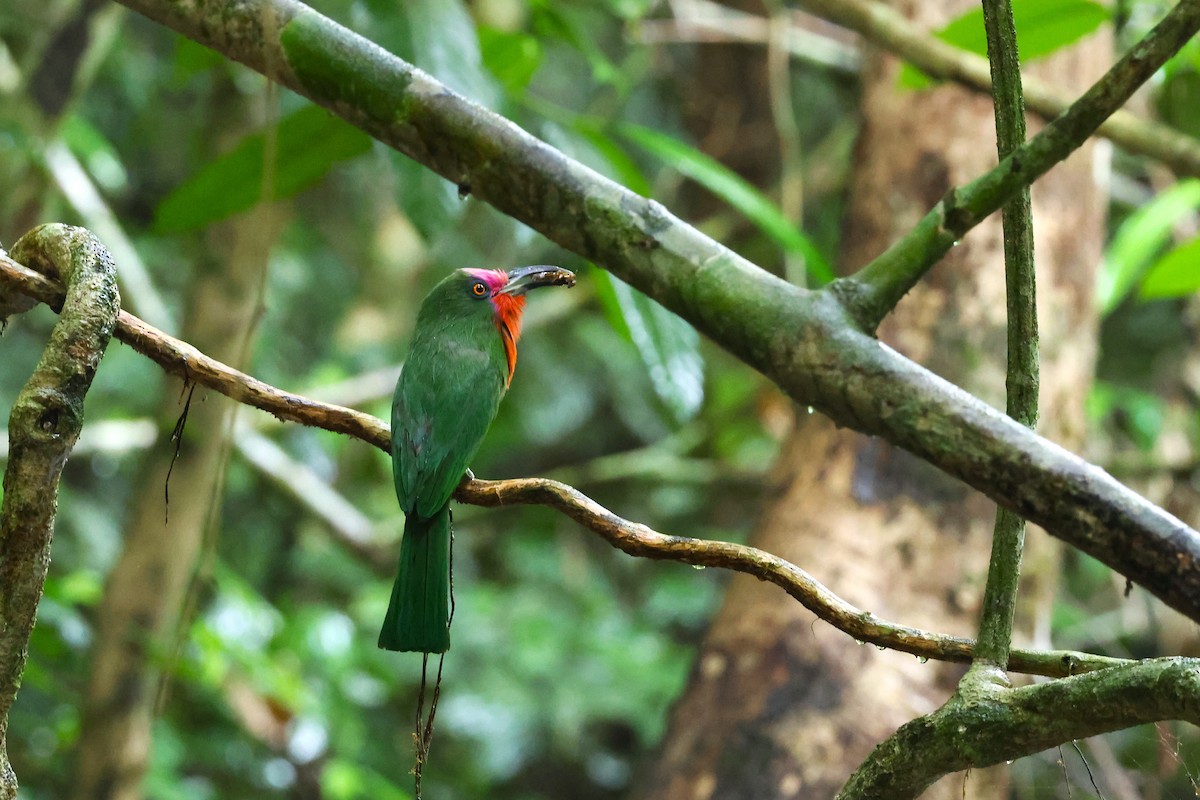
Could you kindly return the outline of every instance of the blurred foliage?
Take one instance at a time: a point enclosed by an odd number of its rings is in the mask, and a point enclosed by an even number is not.
[[[1104,6],[1091,0],[1011,0],[1013,20],[1019,34],[1020,59],[1023,63],[1046,56],[1088,35],[1109,19],[1109,12]],[[983,10],[980,6],[960,16],[935,33],[938,38],[970,52],[986,56],[987,52]],[[934,82],[912,65],[904,64],[899,79],[900,87],[912,89],[926,88]]]
[[[65,145],[136,248],[172,314],[180,316],[205,258],[205,228],[268,197],[290,202],[293,218],[273,250],[251,373],[290,390],[337,395],[355,380],[396,372],[422,294],[453,266],[557,262],[580,272],[575,291],[531,300],[518,377],[473,468],[483,478],[543,474],[569,480],[619,513],[665,531],[732,540],[747,534],[792,410],[780,394],[663,308],[423,169],[243,68],[116,7],[70,0],[0,5],[0,238],[9,241],[43,220],[93,225],[97,208],[79,204],[46,154],[52,145]],[[388,597],[391,570],[356,555],[286,487],[235,455],[229,464],[212,563],[198,572],[197,599],[177,651],[154,654],[168,678],[156,723],[148,792],[154,798],[296,796],[406,798],[419,657],[380,652],[373,643]],[[454,647],[448,658],[427,791],[438,798],[615,798],[630,783],[634,766],[656,743],[726,576],[624,557],[547,509],[456,509]],[[829,278],[856,118],[854,81],[802,61],[793,62],[791,88],[806,163],[804,225],[794,226],[777,206],[778,185],[755,186],[707,154],[685,123],[691,68],[723,51],[705,43],[645,44],[637,34],[642,21],[669,19],[670,7],[650,0],[326,0],[314,5],[602,173],[688,217],[698,193],[717,198],[719,210],[693,222],[781,275],[787,255],[801,256],[815,283]],[[70,779],[96,608],[137,490],[144,445],[134,434],[149,417],[161,433],[151,447],[168,448],[159,408],[180,386],[122,345],[112,346],[89,398],[85,440],[65,471],[54,557],[24,683],[10,723],[9,746],[29,800],[65,796]],[[1180,377],[1195,358],[1197,184],[1174,181],[1155,165],[1122,154],[1116,163],[1125,191],[1113,201],[1113,241],[1102,269],[1100,379],[1088,409],[1096,426],[1092,456],[1134,466],[1165,460],[1187,482],[1195,471],[1196,400]],[[401,526],[386,457],[359,442],[246,414],[247,419],[373,521],[377,540],[393,549]],[[1153,611],[1125,603],[1111,573],[1073,554],[1054,621],[1056,645],[1135,655],[1160,652]],[[1047,53],[1096,28],[1106,17],[1095,3],[1060,0],[1046,17],[1047,3],[1018,3],[1023,46]],[[1183,131],[1200,131],[1200,45],[1192,41],[1153,88],[1156,113]],[[36,360],[54,318],[38,308],[4,333],[0,405],[6,409]],[[1195,743],[1157,730],[1122,733],[1112,744],[1129,771],[1156,775],[1156,763],[1195,763]],[[1063,789],[1052,756],[1029,764],[1017,797],[1052,797]],[[1156,19],[1164,4],[1138,0],[1117,8],[1117,35],[1127,44]],[[352,403],[386,419],[391,386],[385,382]],[[88,35],[77,56],[64,59],[58,34],[81,27]],[[1185,785],[1185,770],[1171,768],[1161,778],[1165,796]],[[86,440],[100,422],[114,424],[115,438]]]

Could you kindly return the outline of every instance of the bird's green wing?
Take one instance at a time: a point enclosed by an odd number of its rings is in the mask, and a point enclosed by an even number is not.
[[[394,481],[400,506],[406,515],[414,513],[428,519],[442,508],[460,481],[491,423],[505,390],[503,356],[480,349],[457,343],[440,342],[428,348],[413,346],[397,386],[392,413]]]

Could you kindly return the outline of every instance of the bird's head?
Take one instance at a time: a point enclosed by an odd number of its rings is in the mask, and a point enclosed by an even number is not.
[[[576,278],[572,272],[556,266],[538,265],[517,268],[512,270],[464,269],[457,270],[441,282],[430,295],[439,297],[438,306],[442,307],[444,313],[452,307],[457,313],[474,317],[485,312],[490,317],[503,342],[508,366],[508,379],[511,380],[516,361],[516,343],[519,338],[526,293],[533,289],[546,286],[573,286]]]

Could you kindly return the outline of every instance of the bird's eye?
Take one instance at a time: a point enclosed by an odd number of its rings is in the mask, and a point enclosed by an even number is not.
[[[482,281],[476,281],[471,286],[471,293],[477,297],[481,297],[488,293],[488,286]]]

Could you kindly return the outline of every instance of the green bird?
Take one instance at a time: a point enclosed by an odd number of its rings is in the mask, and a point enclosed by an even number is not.
[[[532,266],[510,270],[458,269],[437,284],[421,304],[411,347],[393,396],[391,443],[395,489],[405,520],[398,571],[377,646],[386,650],[442,653],[449,649],[450,499],[482,441],[511,382],[517,359],[517,345],[526,292],[540,286],[575,285],[572,272],[553,266]]]

